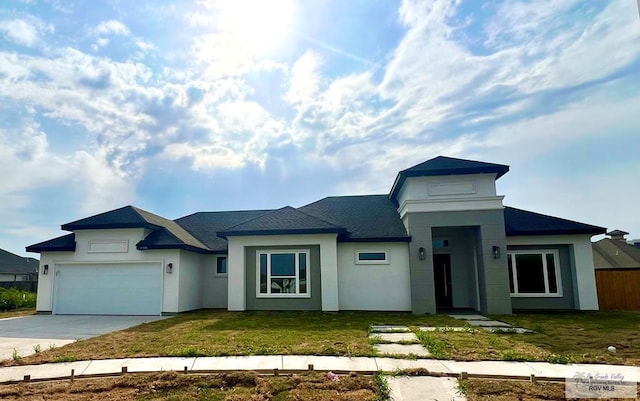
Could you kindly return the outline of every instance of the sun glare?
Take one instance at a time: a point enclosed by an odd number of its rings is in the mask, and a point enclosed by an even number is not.
[[[220,26],[225,32],[230,34],[250,51],[254,54],[259,55],[268,53],[281,45],[287,34],[294,10],[293,0],[225,0],[217,3],[220,8],[219,19]]]

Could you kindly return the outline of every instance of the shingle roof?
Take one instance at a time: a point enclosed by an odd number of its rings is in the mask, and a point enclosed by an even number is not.
[[[280,209],[274,210],[218,232],[217,235],[224,238],[229,236],[248,235],[272,235],[295,234],[336,233],[344,233],[346,229],[292,207],[287,206]]]
[[[176,222],[162,217],[130,205],[66,224],[61,226],[63,230],[106,229],[131,228],[146,228],[154,231],[137,244],[138,249],[170,249],[177,248],[205,252],[209,251],[208,247],[196,238]],[[54,251],[75,250],[75,241],[74,237],[65,236],[30,246],[26,249],[31,252]]]
[[[254,218],[271,211],[272,210],[249,210],[246,211],[208,212],[199,212],[177,219],[176,222],[207,246],[213,252],[226,253],[227,247],[227,241],[217,236],[217,232]]]
[[[606,232],[606,228],[586,224],[556,217],[545,215],[506,206],[504,210],[506,236],[531,235],[557,235],[580,234],[602,234]]]
[[[365,240],[384,241],[407,241],[411,239],[407,233],[394,204],[386,195],[365,195],[361,196],[350,196],[328,197],[302,207],[298,210],[346,228],[347,232],[339,236],[341,241],[361,241]]]
[[[604,238],[592,244],[594,260],[594,268],[599,269],[636,268],[640,268],[640,249],[619,240],[615,240],[608,238]]]
[[[441,156],[438,157],[431,159],[399,172],[392,187],[389,197],[394,200],[406,179],[410,177],[432,176],[453,175],[476,174],[496,174],[496,180],[509,171],[509,166],[505,165],[482,162]]]
[[[26,247],[26,251],[35,253],[47,251],[75,251],[76,245],[75,238],[75,234],[71,233],[66,235],[45,241],[35,244]]]
[[[0,249],[0,273],[19,274],[32,273],[36,273],[39,265],[39,261],[35,259],[22,257],[5,250]]]

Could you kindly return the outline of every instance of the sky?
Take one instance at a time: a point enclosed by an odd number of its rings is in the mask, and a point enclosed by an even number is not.
[[[202,211],[298,207],[328,196],[389,193],[397,172],[439,155],[506,164],[512,169],[496,183],[506,205],[630,232],[629,238],[640,238],[640,18],[635,0],[439,1],[345,0],[212,0],[192,1],[12,0],[0,2],[0,247],[26,257],[25,246],[63,234],[59,225],[130,204],[171,219]]]

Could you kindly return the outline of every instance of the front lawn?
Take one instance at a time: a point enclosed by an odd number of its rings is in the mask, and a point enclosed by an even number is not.
[[[24,364],[110,358],[161,356],[211,356],[289,354],[359,356],[371,356],[376,355],[368,337],[370,324],[399,324],[411,326],[426,325],[462,325],[463,323],[445,315],[421,316],[404,313],[342,312],[338,313],[304,312],[234,312],[205,310],[180,314],[172,318],[141,325],[125,330],[73,343],[63,347],[45,350],[46,344],[42,345],[43,351],[23,358],[20,362]],[[16,362],[4,361],[5,365]]]
[[[164,400],[185,401],[190,400],[211,401],[234,400],[283,400],[344,401],[372,401],[381,399],[377,395],[380,391],[373,377],[361,376],[340,376],[338,381],[331,380],[325,375],[319,373],[285,376],[258,376],[252,373],[236,373],[209,375],[184,375],[173,372],[165,372],[156,374],[130,375],[114,378],[90,379],[77,380],[73,382],[25,383],[2,386],[0,390],[0,399],[26,401],[35,400],[82,401],[100,399],[127,401],[152,400]]]
[[[462,332],[440,331],[425,333],[418,330],[418,326],[463,326],[465,322],[442,315],[420,316],[407,313],[342,312],[338,313],[303,312],[250,312],[198,311],[181,314],[172,318],[142,325],[125,330],[73,343],[60,348],[48,349],[44,343],[41,352],[21,359],[19,363],[26,364],[94,359],[160,356],[186,356],[264,355],[281,354],[306,355],[373,356],[375,352],[368,336],[372,324],[395,324],[409,326],[432,353],[434,358],[464,360],[548,361],[554,363],[584,362],[640,365],[640,312],[611,312],[536,314],[520,314],[491,317],[537,331],[531,334],[509,334],[489,333],[474,327]],[[606,351],[611,344],[618,349],[615,354]],[[7,365],[18,363],[9,359],[0,364]]]
[[[490,316],[509,323],[516,327],[528,328],[536,332],[527,334],[499,333],[489,333],[481,329],[471,329],[461,332],[457,332],[445,330],[418,334],[421,341],[437,359],[469,360],[544,361],[555,363],[600,363],[640,365],[640,312],[568,312],[566,313],[525,313],[510,315]],[[616,347],[616,353],[611,353],[606,349],[610,346]]]

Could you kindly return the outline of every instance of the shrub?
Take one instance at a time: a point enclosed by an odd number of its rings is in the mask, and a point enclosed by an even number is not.
[[[36,294],[20,290],[13,288],[5,289],[0,287],[0,311],[7,311],[16,309],[27,308],[31,308],[35,307],[36,303]]]

